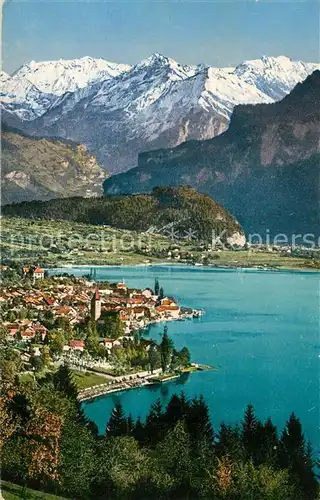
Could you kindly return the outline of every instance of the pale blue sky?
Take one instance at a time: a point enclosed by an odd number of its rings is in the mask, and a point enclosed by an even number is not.
[[[10,73],[25,63],[33,59],[37,61],[53,59],[81,57],[87,55],[118,62],[135,63],[154,52],[159,52],[183,63],[205,63],[218,66],[235,65],[246,59],[258,58],[264,55],[286,55],[292,58],[319,62],[319,3],[312,1],[219,1],[135,1],[51,1],[7,0],[3,13],[3,69]]]

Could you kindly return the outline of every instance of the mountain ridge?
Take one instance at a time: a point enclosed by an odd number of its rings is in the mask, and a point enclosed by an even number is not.
[[[19,103],[18,114],[32,119],[21,120],[17,114],[15,102],[2,102],[3,116],[8,123],[31,134],[65,138],[85,144],[90,152],[96,155],[99,162],[113,172],[126,170],[134,165],[139,152],[164,147],[171,148],[189,139],[208,139],[218,135],[227,129],[234,106],[240,104],[250,104],[269,103],[286,95],[296,83],[304,79],[316,64],[292,61],[284,56],[270,57],[244,62],[234,68],[214,68],[203,64],[195,65],[182,65],[172,59],[157,53],[113,77],[97,79],[73,92],[67,92],[61,95],[42,94],[32,101],[37,100],[36,106],[29,103],[27,110],[23,111],[23,102]],[[11,83],[4,80],[1,99],[9,99],[5,95],[5,86]]]
[[[215,138],[202,141],[187,141],[174,148],[140,153],[137,167],[106,180],[104,184],[106,194],[145,192],[152,190],[159,183],[173,186],[178,185],[189,185],[210,195],[228,209],[240,222],[247,232],[269,230],[273,232],[293,232],[297,230],[319,234],[319,218],[317,214],[319,202],[319,187],[320,83],[320,71],[315,71],[302,83],[298,84],[290,94],[277,103],[236,107],[227,131]],[[302,171],[305,175],[304,186],[301,175]],[[286,199],[291,200],[286,208]]]
[[[93,58],[86,56],[81,58],[68,60],[63,59],[37,62],[33,61],[23,65],[13,73],[12,77],[20,77],[25,78],[37,87],[40,91],[60,96],[66,93],[75,91],[97,80],[112,78],[122,73],[121,72],[130,70],[131,66],[129,65],[110,62],[101,58]]]
[[[38,199],[49,199],[64,196],[81,195],[90,197],[101,195],[102,189],[102,182],[106,174],[97,163],[95,158],[87,153],[86,148],[82,145],[56,139],[34,137],[3,124],[1,128],[1,148],[2,152],[1,163],[2,170],[1,183],[1,204]]]

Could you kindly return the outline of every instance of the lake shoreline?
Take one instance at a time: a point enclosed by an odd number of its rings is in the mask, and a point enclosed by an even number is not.
[[[81,268],[88,269],[93,269],[108,268],[112,269],[117,268],[132,268],[130,269],[144,268],[148,269],[153,267],[184,268],[191,268],[197,270],[204,269],[208,270],[227,271],[248,272],[248,271],[271,272],[279,273],[280,272],[313,273],[320,273],[320,269],[307,267],[283,267],[279,268],[273,267],[267,267],[254,265],[250,266],[246,265],[246,266],[239,265],[239,266],[223,264],[224,265],[218,265],[210,264],[198,266],[193,264],[165,262],[160,263],[154,262],[156,263],[144,264],[127,264],[123,263],[119,264],[64,264],[60,266],[49,266],[51,267],[44,266],[44,269],[49,272],[54,269],[64,269],[69,270]]]
[[[78,392],[78,401],[81,403],[88,401],[92,401],[98,398],[107,396],[110,394],[132,390],[147,386],[151,386],[165,383],[179,378],[186,374],[190,374],[200,372],[212,370],[217,370],[217,368],[212,366],[192,363],[191,366],[178,373],[166,374],[164,377],[160,374],[156,375],[151,372],[147,375],[139,378],[138,376],[130,380],[124,380],[115,385],[108,383],[86,388]]]
[[[97,279],[113,281],[125,279],[127,283],[144,288],[157,277],[166,292],[178,298],[179,302],[191,308],[203,308],[206,314],[198,321],[173,321],[168,324],[168,333],[178,350],[187,345],[192,360],[204,364],[216,366],[218,370],[173,380],[165,383],[142,387],[138,391],[128,390],[94,399],[83,406],[87,416],[96,422],[102,433],[116,401],[120,400],[126,412],[137,418],[145,419],[152,404],[159,398],[165,406],[172,395],[183,391],[191,399],[202,394],[211,409],[213,426],[224,420],[227,424],[240,420],[247,403],[251,401],[261,419],[271,417],[277,425],[283,426],[293,410],[305,426],[307,438],[313,443],[319,443],[317,420],[318,397],[315,384],[319,371],[319,357],[318,316],[316,312],[319,273],[308,272],[258,272],[251,270],[245,273],[229,270],[216,270],[185,266],[176,267],[154,267],[143,269],[129,267],[108,268],[97,270]],[[149,337],[159,341],[163,325],[157,324],[150,329]],[[80,269],[72,271],[77,275],[83,274]],[[296,376],[297,365],[301,376]]]

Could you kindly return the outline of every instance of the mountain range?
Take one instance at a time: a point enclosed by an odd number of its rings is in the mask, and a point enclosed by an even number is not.
[[[235,107],[228,130],[213,139],[201,141],[188,141],[174,148],[157,150],[140,154],[137,167],[126,172],[107,179],[104,184],[105,194],[148,192],[158,185],[190,185],[201,191],[210,195],[229,210],[240,222],[247,233],[258,232],[265,238],[267,234],[285,233],[286,235],[311,233],[318,238],[320,226],[319,222],[320,136],[320,71],[315,71],[302,83],[297,84],[290,94],[278,102],[271,104],[248,105]]]
[[[112,173],[122,172],[136,165],[139,152],[160,148],[172,148],[188,140],[202,140],[215,137],[227,129],[234,106],[241,104],[273,103],[288,94],[297,83],[302,81],[317,68],[317,64],[294,61],[284,56],[268,57],[244,62],[233,68],[215,68],[202,64],[190,66],[180,64],[172,59],[157,53],[135,65],[118,64],[88,57],[70,61],[61,60],[38,63],[32,62],[23,66],[11,76],[2,72],[0,80],[0,98],[3,118],[8,124],[35,136],[58,137],[84,144],[105,168]]]
[[[0,74],[0,100],[4,114],[8,113],[8,117],[21,119],[23,121],[31,121],[40,116],[60,102],[60,97],[67,93],[78,93],[78,98],[81,98],[81,91],[97,80],[107,80],[113,78],[130,69],[129,65],[112,63],[104,60],[84,57],[80,59],[38,62],[33,61],[24,65],[11,76],[3,71]]]

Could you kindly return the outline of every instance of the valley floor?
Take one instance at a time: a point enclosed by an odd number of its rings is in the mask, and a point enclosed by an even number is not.
[[[63,221],[32,220],[6,217],[1,219],[1,247],[2,261],[13,260],[26,264],[36,263],[44,267],[67,267],[83,265],[136,265],[165,264],[172,265],[177,264],[208,265],[216,267],[303,270],[315,270],[320,269],[320,252],[297,249],[294,254],[290,254],[286,248],[267,252],[265,247],[246,250],[207,250],[202,242],[182,240],[174,240],[158,235],[134,232],[110,227],[96,226]]]

